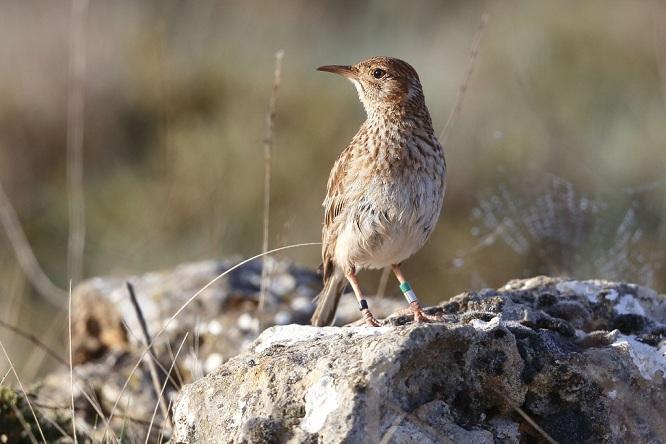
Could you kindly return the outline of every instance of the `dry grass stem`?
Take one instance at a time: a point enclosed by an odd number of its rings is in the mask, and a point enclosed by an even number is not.
[[[43,367],[45,358],[50,357],[42,347],[32,347],[29,352],[21,372],[25,380],[33,381]],[[62,316],[56,315],[43,330],[41,334],[43,338],[59,338],[61,334],[62,322]]]
[[[154,422],[157,410],[159,404],[164,400],[163,395],[167,382],[167,378],[162,385],[161,390],[158,395],[158,401],[155,406],[151,419],[150,424],[147,431],[145,444],[148,444],[149,439],[151,430]],[[186,333],[179,347],[176,352],[175,358],[173,359],[170,367],[168,373],[170,375],[176,363],[178,357],[186,340],[188,335]],[[164,416],[164,421],[170,421],[168,416]],[[169,408],[167,405],[167,413]]]
[[[321,246],[320,242],[303,243],[290,245],[277,248],[256,255],[242,261],[228,269],[214,278],[196,292],[186,301],[180,307],[164,324],[160,330],[154,335],[153,342],[147,344],[141,354],[127,378],[115,401],[110,413],[110,415],[104,430],[104,437],[108,432],[108,428],[119,402],[127,387],[131,378],[145,356],[153,346],[154,342],[169,326],[174,319],[192,302],[203,292],[220,279],[235,270],[252,261],[260,258],[266,255],[291,249],[307,246]]]
[[[0,347],[2,351],[10,366],[10,368],[16,379],[19,385],[21,391],[23,395],[30,410],[43,442],[45,443],[47,442],[44,436],[43,432],[36,415],[31,402],[18,374],[15,369],[15,367],[5,348],[1,340],[0,342]]]
[[[159,378],[155,364],[158,360],[153,348],[150,348],[147,361],[154,389],[164,416],[164,417],[168,417],[168,409],[165,401],[161,396],[160,386],[161,382]],[[149,333],[146,321],[135,294],[134,288],[130,282],[127,282],[127,287],[133,307],[134,307],[144,338],[146,346],[153,343]],[[168,379],[169,378],[165,378],[165,384]]]
[[[389,443],[397,428],[406,416],[404,412],[397,415],[395,419],[391,425],[386,431],[379,442],[379,444],[385,444]]]
[[[21,425],[27,433],[29,439],[32,444],[39,444],[30,427],[20,410],[16,406],[12,404],[11,406],[14,413]]]
[[[121,322],[126,332],[138,343],[144,343],[145,345],[145,340],[139,338],[130,327],[124,319]],[[156,365],[158,370],[166,377],[168,371],[162,364],[156,356],[154,361]],[[177,381],[172,377],[168,377],[174,386],[174,387],[178,387]],[[166,346],[170,347],[168,340]],[[151,353],[155,352],[151,349]]]
[[[83,177],[84,108],[86,64],[85,27],[88,8],[88,0],[72,0],[69,56],[70,60],[68,94],[67,123],[67,187],[69,207],[68,268],[69,277],[77,284],[81,281],[83,274],[83,256],[85,245],[85,209]]]
[[[174,382],[174,386],[179,388],[180,389],[185,384],[182,376],[179,370],[178,365],[177,367],[176,365],[174,374],[175,373],[177,381],[177,384],[172,380]],[[167,341],[167,350],[168,350],[171,361],[175,361],[175,356],[172,349],[171,345],[169,341]]]
[[[480,46],[485,29],[489,19],[488,13],[484,12],[477,30],[470,50],[469,61],[465,77],[457,93],[455,104],[439,137],[440,143],[444,146],[446,146],[446,141],[449,135],[452,126],[457,116],[462,111],[462,104],[471,79],[479,52]]]
[[[20,317],[23,299],[26,292],[26,277],[21,268],[20,265],[17,264],[12,271],[9,280],[7,294],[8,303],[4,312],[3,318],[8,322],[12,324],[18,324]]]
[[[74,383],[73,364],[72,341],[72,282],[70,279],[69,286],[68,318],[68,327],[69,349],[69,358],[70,380],[71,408],[71,415],[73,435],[74,443],[77,444],[78,443],[76,431],[75,409],[74,404]]]
[[[555,440],[536,423],[523,409],[518,406],[514,406],[515,411],[521,415],[539,434],[541,434],[544,439],[551,444],[557,444],[557,441]]]
[[[391,270],[389,267],[385,267],[382,271],[379,281],[377,290],[375,295],[379,298],[383,298],[385,296],[391,272]]]
[[[55,351],[33,335],[23,330],[4,321],[0,320],[0,325],[15,333],[31,342],[36,346],[44,350],[45,352],[59,363],[65,367],[69,367],[69,362]],[[100,417],[107,423],[107,421],[103,413],[99,402],[93,399],[91,395],[87,393],[83,386],[81,388],[81,392],[86,399]],[[74,368],[73,372],[76,376],[79,382],[79,383],[85,384],[85,378],[81,377]],[[10,367],[9,372],[13,371]],[[90,391],[94,393],[94,389]]]
[[[0,319],[0,326],[1,326],[24,338],[43,350],[50,356],[64,366],[67,367],[69,366],[68,361],[47,345],[35,336],[32,334],[25,331],[20,328],[6,322]]]
[[[193,380],[197,380],[204,377],[204,373],[203,364],[200,359],[199,353],[200,333],[200,321],[198,315],[195,320],[194,333],[194,338],[190,353],[192,357],[194,362],[193,367],[191,371]]]
[[[400,406],[388,400],[385,400],[387,406],[398,414],[401,419],[407,418],[409,420],[419,427],[425,432],[438,440],[443,443],[454,443],[448,437],[444,435],[436,429],[423,421],[419,418],[413,413],[404,411]]]
[[[57,422],[51,419],[46,415],[44,415],[37,404],[38,403],[34,403],[35,406],[42,415],[43,419],[47,422],[54,428],[65,438],[69,441],[73,442],[77,442],[77,439],[75,434],[73,439]]]
[[[510,399],[497,389],[493,387],[489,387],[491,391],[492,391],[505,399],[506,402],[542,436],[545,440],[551,444],[558,444],[555,440],[537,424],[535,420],[530,417],[520,406],[516,404]]]
[[[55,410],[68,411],[70,410],[70,406],[51,404],[43,402],[38,401],[34,401],[33,404],[36,408],[43,410]],[[121,419],[141,425],[148,426],[150,422],[147,418],[140,418],[125,414],[120,414],[116,416]],[[93,424],[93,429],[95,428],[95,424]],[[160,425],[155,427],[161,427]],[[96,415],[96,419],[98,418]]]
[[[166,421],[169,419],[165,418],[164,418],[162,423],[161,425],[161,429],[159,438],[158,443],[160,444],[163,442],[164,436],[164,431],[166,428]],[[174,400],[170,400],[169,403],[169,409],[171,412],[172,402]]]
[[[8,376],[11,372],[11,369],[12,368],[8,369],[0,380],[0,385],[4,384],[4,382]]]
[[[657,72],[660,80],[662,99],[666,105],[666,44],[664,44],[666,37],[666,32],[664,31],[666,27],[666,8],[662,2],[655,2],[653,40]]]
[[[273,84],[269,101],[268,111],[266,117],[266,133],[263,144],[264,150],[264,182],[263,229],[262,252],[267,252],[269,244],[270,197],[271,181],[273,134],[276,111],[276,99],[281,80],[282,61],[284,56],[284,50],[279,50],[275,55],[275,67]],[[259,303],[258,307],[260,311],[264,309],[269,278],[266,260],[267,256],[264,256],[262,263],[261,289]]]
[[[16,256],[18,262],[23,272],[40,295],[55,306],[65,308],[66,292],[55,285],[53,283],[44,272],[38,262],[23,230],[15,210],[11,203],[2,186],[0,184],[0,220]]]

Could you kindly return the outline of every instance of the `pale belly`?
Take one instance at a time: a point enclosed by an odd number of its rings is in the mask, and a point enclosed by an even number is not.
[[[336,242],[335,255],[337,263],[352,266],[358,269],[365,268],[378,269],[402,262],[422,248],[435,227],[441,210],[444,190],[436,183],[425,181],[415,181],[410,183],[396,184],[388,186],[367,187],[355,208],[350,208],[346,215],[346,220]]]

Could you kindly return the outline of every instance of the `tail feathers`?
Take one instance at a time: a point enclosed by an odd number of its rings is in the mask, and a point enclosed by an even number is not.
[[[315,326],[326,326],[333,323],[339,300],[347,284],[346,279],[342,273],[337,272],[333,272],[327,280],[325,280],[324,287],[320,294],[315,299],[317,305],[314,313],[311,319],[311,324]]]

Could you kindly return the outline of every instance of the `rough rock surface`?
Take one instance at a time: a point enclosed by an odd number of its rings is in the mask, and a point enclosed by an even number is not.
[[[184,337],[188,335],[165,388],[165,398],[170,401],[181,385],[202,377],[248,346],[264,328],[277,324],[308,323],[314,308],[313,299],[321,287],[321,279],[314,271],[295,266],[288,261],[267,259],[270,277],[265,308],[261,313],[257,308],[260,291],[262,261],[253,261],[231,270],[241,260],[209,261],[181,265],[173,269],[136,276],[99,278],[91,279],[74,288],[72,309],[75,394],[78,429],[100,440],[105,433],[97,412],[115,413],[109,429],[132,441],[143,442],[157,402],[157,398],[145,358],[141,358],[145,346],[135,310],[130,299],[126,282],[132,282],[151,335],[155,342],[155,353],[161,364],[160,376],[163,381]],[[59,406],[58,413],[68,414],[70,401],[69,368],[63,368],[45,377],[39,387],[39,396],[46,404]],[[353,296],[343,298],[337,323],[348,323],[357,319],[359,315]],[[371,302],[379,315],[386,316],[405,304],[401,301],[384,299]],[[167,323],[186,301],[220,274],[228,271],[226,275],[204,290],[172,321]],[[152,434],[156,440],[165,422],[158,408]],[[164,329],[158,338],[156,333]],[[98,406],[93,407],[92,398]]]
[[[300,442],[345,443],[377,442],[390,443],[489,443],[546,442],[547,436],[559,442],[666,442],[666,324],[666,298],[639,286],[598,281],[572,281],[541,277],[511,282],[501,289],[462,294],[428,311],[443,316],[442,323],[414,324],[406,317],[393,317],[382,327],[313,327],[292,325],[268,328],[246,351],[228,361],[206,377],[182,388],[174,407],[174,442],[202,443],[211,442],[256,443]]]

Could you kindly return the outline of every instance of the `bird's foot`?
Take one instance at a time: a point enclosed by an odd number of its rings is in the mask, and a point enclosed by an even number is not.
[[[404,308],[397,311],[392,314],[390,318],[397,317],[408,316],[412,315],[415,322],[441,322],[443,318],[425,313],[423,309],[418,301],[414,301],[410,303],[409,308]]]
[[[362,315],[365,322],[368,326],[376,327],[380,327],[382,325],[381,324],[367,308],[362,310]]]
[[[414,301],[410,303],[410,310],[414,317],[414,321],[419,323],[424,322],[435,322],[443,320],[439,316],[430,315],[424,312],[419,302],[418,301]]]

